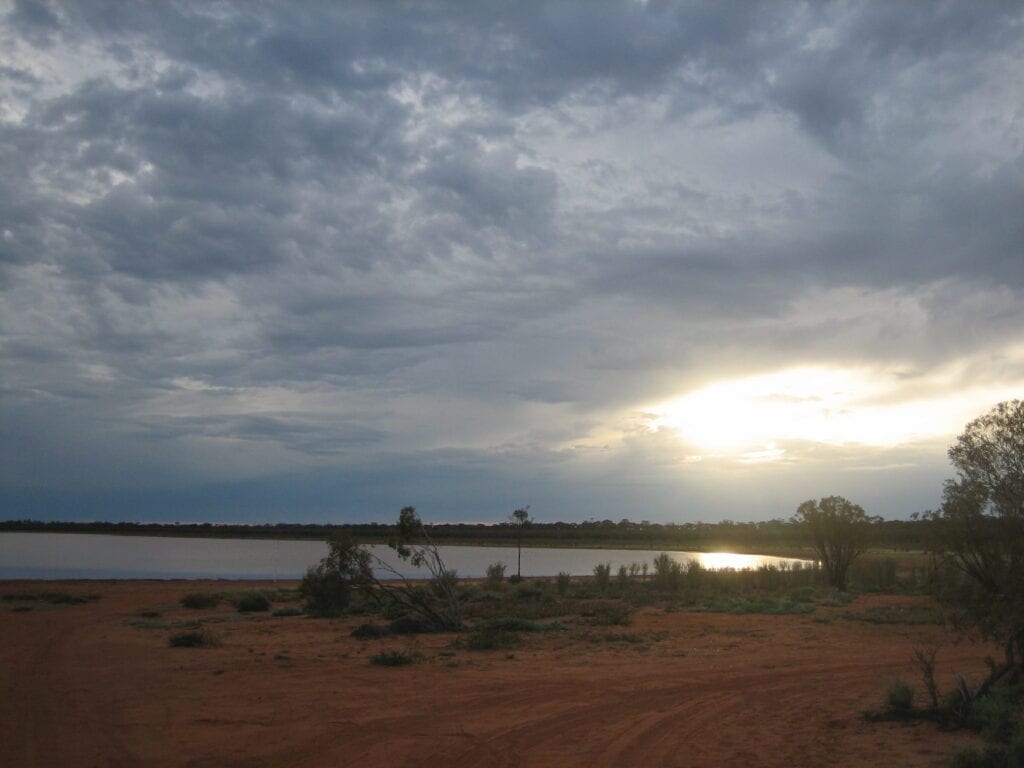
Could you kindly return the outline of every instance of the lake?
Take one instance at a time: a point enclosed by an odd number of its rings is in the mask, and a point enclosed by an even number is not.
[[[0,579],[297,579],[328,553],[326,544],[318,541],[184,538],[90,534],[16,533],[0,532]],[[592,575],[595,564],[611,563],[613,575],[620,566],[653,561],[662,550],[522,548],[522,576],[554,576],[563,571],[575,576]],[[468,578],[485,577],[487,566],[499,561],[506,564],[508,576],[516,572],[517,550],[513,547],[443,546],[438,548],[447,567],[456,570],[459,576]],[[751,568],[799,561],[784,558],[726,553],[668,552],[682,564],[697,559],[705,568]],[[430,575],[396,559],[395,553],[384,545],[373,545],[370,551],[408,578]]]

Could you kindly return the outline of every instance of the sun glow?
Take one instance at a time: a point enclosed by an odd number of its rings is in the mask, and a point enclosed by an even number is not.
[[[775,461],[784,455],[786,442],[809,442],[838,445],[892,446],[954,433],[970,418],[999,399],[1004,393],[985,390],[936,394],[923,388],[919,396],[906,392],[906,384],[897,374],[855,369],[808,366],[719,382],[648,409],[653,416],[648,426],[654,431],[673,429],[684,444],[695,446],[701,456],[727,456],[749,462]]]

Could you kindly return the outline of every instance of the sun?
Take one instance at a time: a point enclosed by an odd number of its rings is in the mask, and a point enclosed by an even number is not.
[[[783,456],[786,442],[800,441],[837,445],[891,446],[947,434],[963,424],[964,414],[976,409],[977,398],[957,394],[916,397],[902,390],[898,374],[863,369],[819,366],[802,366],[775,372],[719,381],[683,396],[654,405],[646,411],[653,415],[648,426],[654,431],[673,430],[686,445],[694,446],[702,456],[729,456],[753,462],[774,460]]]

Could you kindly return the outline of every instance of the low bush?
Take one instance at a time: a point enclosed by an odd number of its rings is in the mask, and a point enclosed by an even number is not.
[[[567,572],[559,572],[556,581],[556,589],[559,596],[564,597],[568,591],[571,581],[571,575]]]
[[[505,576],[506,569],[506,565],[500,561],[487,566],[486,572],[486,583],[489,588],[495,589],[500,588],[502,582]]]
[[[58,592],[41,592],[39,593],[12,593],[4,594],[2,599],[6,601],[26,601],[39,602],[57,605],[61,604],[70,605],[83,604],[89,602],[93,602],[99,599],[99,595],[92,594],[84,595],[80,595]]]
[[[403,666],[411,664],[417,661],[415,657],[400,651],[383,651],[370,657],[370,662],[375,665],[393,667]]]
[[[291,617],[304,615],[304,611],[298,606],[285,606],[274,611],[272,615],[276,617]]]
[[[484,629],[475,629],[460,639],[460,644],[467,649],[481,651],[506,649],[518,646],[521,642],[521,637],[517,632],[501,629],[482,628]]]
[[[600,626],[625,626],[630,623],[632,610],[627,605],[617,602],[597,602],[581,605],[580,615],[587,618],[589,624]]]
[[[271,605],[267,596],[259,592],[250,592],[242,595],[238,597],[235,604],[238,611],[243,613],[268,611]]]
[[[207,609],[215,607],[221,603],[223,596],[218,593],[208,593],[195,592],[185,594],[179,601],[184,608],[193,609]]]
[[[176,633],[169,638],[169,647],[215,647],[220,645],[220,640],[215,634],[206,630],[184,632]]]
[[[889,711],[895,714],[907,714],[912,713],[915,696],[915,691],[913,687],[904,680],[898,678],[891,681],[888,685],[886,691],[886,705]]]
[[[595,585],[600,592],[606,592],[610,584],[611,567],[610,563],[596,564],[593,570]]]
[[[356,627],[350,634],[353,637],[359,639],[374,639],[389,636],[393,632],[387,627],[373,623],[363,623]]]

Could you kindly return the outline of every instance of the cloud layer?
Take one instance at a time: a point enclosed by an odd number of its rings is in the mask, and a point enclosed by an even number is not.
[[[789,514],[804,497],[844,492],[880,515],[905,515],[937,501],[950,435],[939,431],[887,447],[805,442],[774,446],[785,461],[745,466],[687,444],[686,428],[658,430],[649,408],[721,381],[814,365],[858,370],[880,383],[871,396],[896,403],[958,403],[956,414],[1024,390],[1024,17],[1016,3],[545,3],[467,4],[36,3],[25,0],[8,7],[0,23],[0,349],[3,358],[0,496],[10,516],[238,519],[382,519],[410,502],[435,519],[494,519],[527,502],[544,518],[746,519]]]

